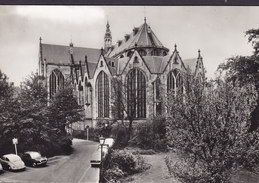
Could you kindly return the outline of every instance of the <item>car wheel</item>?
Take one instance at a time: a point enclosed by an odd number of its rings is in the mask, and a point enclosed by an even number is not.
[[[35,167],[36,167],[36,163],[33,163],[32,166]]]

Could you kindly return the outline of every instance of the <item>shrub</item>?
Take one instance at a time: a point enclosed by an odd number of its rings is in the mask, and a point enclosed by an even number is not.
[[[112,150],[112,151],[107,157],[104,163],[104,167],[106,171],[104,173],[104,178],[109,181],[113,180],[117,180],[121,178],[126,177],[135,173],[141,172],[149,168],[150,166],[145,163],[144,158],[139,155],[134,155],[131,153],[127,152],[124,150]]]
[[[150,121],[138,124],[135,131],[135,135],[130,141],[130,145],[139,147],[145,149],[153,149],[157,151],[167,152],[167,141],[165,137],[166,132],[165,121],[164,117],[160,116],[159,116]]]
[[[115,140],[114,148],[122,148],[126,147],[128,143],[127,140],[127,129],[123,126],[119,124],[115,124],[117,125],[113,125],[113,127],[111,129],[111,138],[112,136]]]

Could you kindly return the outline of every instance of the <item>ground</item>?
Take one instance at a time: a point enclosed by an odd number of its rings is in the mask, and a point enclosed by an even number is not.
[[[4,171],[4,173],[0,175],[0,183],[99,183],[99,168],[91,168],[90,162],[92,155],[97,149],[99,143],[83,140],[73,139],[73,147],[74,149],[73,154],[65,156],[57,156],[50,158],[46,167],[36,167],[38,168],[27,167],[25,171],[17,172]]]
[[[169,175],[168,170],[166,166],[164,158],[168,156],[172,157],[172,161],[177,159],[177,155],[174,153],[154,153],[156,154],[148,155],[142,155],[147,163],[151,165],[150,169],[144,172],[127,177],[124,181],[123,179],[122,182],[124,183],[128,182],[133,183],[182,183],[179,181],[175,178]],[[259,183],[259,174],[254,174],[243,170],[241,171],[240,171],[232,177],[232,183]]]
[[[125,181],[125,182],[129,181],[132,183],[175,183],[181,183],[174,178],[170,176],[169,176],[167,168],[165,164],[164,157],[169,154],[167,153],[157,153],[159,154],[149,155],[142,155],[147,163],[151,165],[150,169],[142,173],[136,174],[128,178],[130,179],[126,180]]]

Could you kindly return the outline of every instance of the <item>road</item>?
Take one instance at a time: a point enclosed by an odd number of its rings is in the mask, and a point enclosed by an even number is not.
[[[74,153],[69,156],[57,156],[49,159],[48,165],[45,167],[38,167],[36,168],[26,167],[26,170],[21,172],[14,172],[4,171],[4,173],[0,175],[0,183],[11,183],[9,182],[16,183],[97,183],[99,180],[99,168],[92,168],[90,164],[90,159],[94,151],[96,151],[98,144],[94,142],[76,139],[73,142]]]

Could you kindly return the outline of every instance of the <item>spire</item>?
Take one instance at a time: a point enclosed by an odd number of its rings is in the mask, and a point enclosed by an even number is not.
[[[109,51],[108,50],[112,45],[112,38],[110,28],[109,21],[107,21],[106,28],[106,30],[104,38],[104,47],[105,51]]]
[[[175,46],[175,51],[177,51],[177,45],[175,43],[174,48]]]
[[[41,45],[42,38],[40,36],[39,41],[40,39],[40,43]]]
[[[146,17],[144,17],[144,22],[146,25]]]
[[[200,52],[200,48],[198,51],[198,58],[201,58]]]

